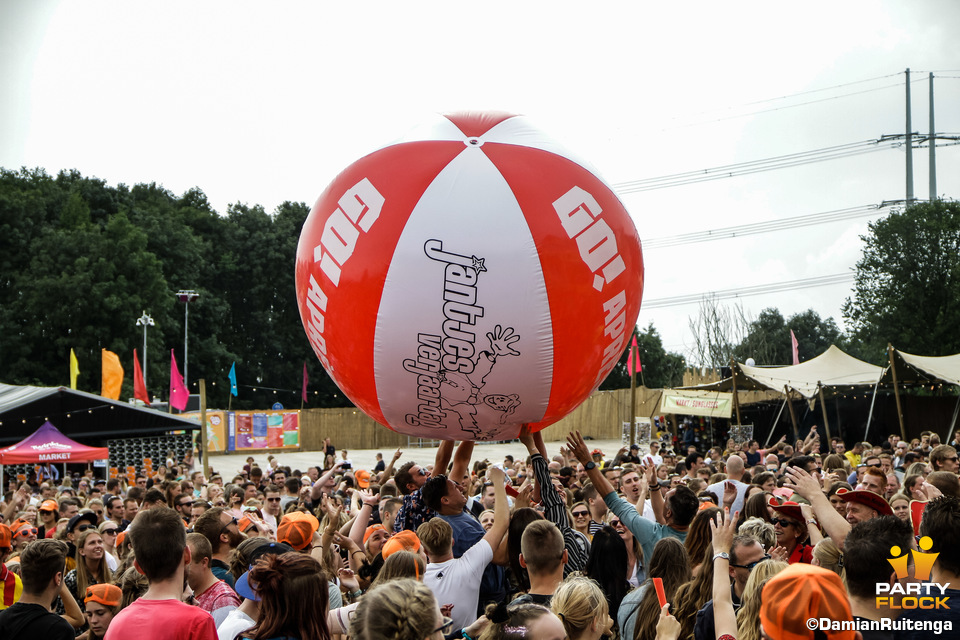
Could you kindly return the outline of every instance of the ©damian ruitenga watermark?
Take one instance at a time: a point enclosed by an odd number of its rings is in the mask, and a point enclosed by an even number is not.
[[[898,581],[893,583],[877,583],[876,588],[876,606],[897,610],[925,610],[948,609],[947,585],[928,581],[938,553],[924,553],[932,547],[932,540],[925,535],[919,541],[920,550],[901,555],[902,550],[898,546],[891,547],[891,556],[888,560],[896,573]],[[836,631],[852,630],[857,631],[926,631],[937,635],[953,630],[951,620],[921,620],[882,618],[878,620],[859,619],[853,620],[835,620],[828,618],[809,618],[806,623],[809,630]],[[914,561],[914,578],[918,582],[904,582],[909,576],[908,568],[910,553]]]

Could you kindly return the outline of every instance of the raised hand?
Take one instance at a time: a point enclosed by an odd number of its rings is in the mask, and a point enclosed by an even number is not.
[[[512,327],[502,328],[501,325],[496,325],[494,331],[486,334],[492,349],[497,356],[520,355],[520,353],[511,346],[520,339],[519,335],[516,335]]]

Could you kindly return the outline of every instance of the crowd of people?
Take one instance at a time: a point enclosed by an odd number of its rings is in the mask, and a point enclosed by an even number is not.
[[[524,459],[475,460],[472,443],[442,443],[434,460],[404,461],[400,450],[371,469],[356,469],[344,450],[339,458],[329,441],[320,466],[292,470],[273,455],[262,469],[251,459],[232,477],[195,470],[192,456],[133,479],[96,480],[90,475],[10,486],[0,506],[0,638],[234,640],[238,638],[317,640],[339,637],[361,640],[597,640],[602,637],[629,640],[701,640],[930,638],[960,626],[960,487],[957,449],[928,432],[909,444],[892,435],[879,445],[833,439],[826,448],[813,428],[805,439],[761,449],[756,441],[699,451],[693,446],[632,445],[607,456],[573,432],[551,455],[540,433],[520,432],[528,454]]]

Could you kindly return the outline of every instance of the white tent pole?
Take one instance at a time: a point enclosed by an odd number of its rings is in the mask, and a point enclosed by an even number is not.
[[[764,445],[764,449],[768,448],[771,437],[777,423],[782,415],[783,411],[786,406],[788,400],[785,396],[785,399],[772,425],[767,438]]]
[[[865,430],[864,439],[865,441],[869,441],[867,436],[868,435],[873,413],[877,390],[880,383],[880,378],[875,385],[874,390],[871,401],[870,409],[868,415],[868,419]]]
[[[950,442],[951,435],[956,425],[957,418],[960,411],[960,396],[958,399],[953,415],[950,428],[946,437],[946,442]],[[2,470],[2,466],[0,466],[0,470]]]

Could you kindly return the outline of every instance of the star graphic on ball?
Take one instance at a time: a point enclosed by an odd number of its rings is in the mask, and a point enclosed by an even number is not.
[[[484,264],[485,260],[476,256],[472,256],[473,265],[472,266],[475,270],[478,273],[487,271]]]

